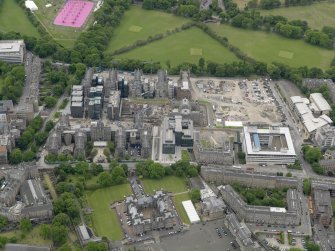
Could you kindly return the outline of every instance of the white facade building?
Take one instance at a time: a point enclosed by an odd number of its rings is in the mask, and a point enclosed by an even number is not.
[[[0,40],[0,60],[11,63],[23,63],[25,51],[25,44],[23,40]]]
[[[285,127],[277,127],[259,128],[255,126],[247,126],[243,128],[242,139],[243,137],[243,148],[246,155],[246,163],[253,163],[278,164],[278,165],[295,163],[296,155],[290,133],[289,128]]]

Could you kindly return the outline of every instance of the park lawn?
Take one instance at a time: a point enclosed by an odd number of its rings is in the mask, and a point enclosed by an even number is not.
[[[265,16],[266,15],[278,15],[283,16],[291,20],[295,20],[299,19],[302,20],[307,21],[310,27],[321,30],[323,26],[330,26],[335,27],[335,14],[334,16],[335,8],[335,2],[320,2],[322,3],[317,3],[307,6],[297,6],[285,8],[278,8],[271,10],[261,10],[261,14]]]
[[[27,244],[36,245],[51,245],[52,243],[52,241],[50,240],[46,240],[41,237],[39,233],[40,231],[41,225],[34,227],[31,231],[24,236],[24,238],[21,238],[21,232],[20,230],[16,230],[8,232],[1,233],[0,236],[7,237],[14,237],[14,235],[17,239],[17,243]]]
[[[330,63],[335,55],[335,50],[329,50],[307,44],[302,40],[296,40],[285,38],[275,34],[268,33],[261,31],[256,31],[241,29],[226,25],[209,24],[210,28],[222,36],[227,37],[229,42],[253,58],[266,63],[277,62],[283,63],[293,67],[298,67],[302,66],[315,67],[326,69],[330,67]]]
[[[86,197],[88,204],[94,211],[92,215],[93,227],[95,231],[98,236],[105,236],[112,240],[119,240],[123,239],[123,233],[115,210],[110,208],[110,205],[117,201],[123,200],[124,196],[128,196],[132,193],[130,185],[127,183],[121,185],[98,189],[94,191],[86,191]]]
[[[63,1],[53,1],[53,6],[48,8],[44,7],[48,2],[45,0],[34,0],[39,9],[35,11],[35,15],[40,22],[46,29],[51,36],[60,44],[67,48],[71,48],[81,32],[88,26],[86,25],[91,23],[93,19],[92,13],[88,18],[86,22],[83,26],[79,28],[75,28],[55,25],[53,23],[55,18],[63,6],[65,2]]]
[[[190,22],[190,20],[170,14],[158,11],[152,10],[145,10],[138,6],[132,6],[130,10],[126,11],[121,21],[121,24],[117,27],[113,33],[113,35],[108,47],[107,51],[112,52],[115,50],[132,44],[138,40],[144,40],[151,36],[161,33],[164,33],[168,30],[172,30],[177,27],[179,27],[188,22]]]
[[[143,186],[145,193],[150,194],[154,194],[153,190],[158,190],[162,189],[169,192],[174,193],[181,193],[187,191],[187,187],[186,183],[185,178],[174,176],[166,176],[161,179],[155,180],[157,179],[144,179],[140,181]]]
[[[182,204],[183,201],[190,200],[190,197],[188,193],[184,193],[186,194],[180,194],[172,197],[172,199],[175,205],[177,211],[182,221],[186,224],[190,224],[190,221],[184,208]]]
[[[31,23],[27,17],[24,11],[15,1],[16,0],[4,0],[3,4],[0,9],[0,31],[5,32],[13,31],[18,32],[25,35],[33,36],[38,38],[41,36],[40,35],[37,30]]]
[[[163,66],[168,60],[172,66],[174,66],[185,62],[198,64],[199,59],[203,58],[207,61],[213,61],[219,63],[230,63],[238,60],[236,56],[217,41],[210,37],[201,30],[194,27],[177,33],[158,41],[153,42],[144,46],[142,46],[128,52],[115,56],[117,58],[124,58],[154,61],[159,61]]]

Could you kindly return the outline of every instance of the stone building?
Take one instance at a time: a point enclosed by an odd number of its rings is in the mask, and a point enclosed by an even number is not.
[[[80,131],[77,131],[75,134],[75,139],[74,156],[76,157],[80,155],[85,156],[85,148],[87,140],[87,136],[84,132]]]
[[[53,131],[48,138],[46,146],[47,146],[47,148],[48,152],[54,154],[58,154],[59,151],[61,146],[61,134],[57,131]]]
[[[218,146],[209,146],[202,144],[201,140],[197,139],[199,140],[195,140],[193,148],[194,154],[196,159],[198,163],[205,164],[213,164],[228,165],[232,165],[234,162],[234,155],[233,146],[232,142],[229,141],[229,139],[223,139],[222,145]]]
[[[231,213],[229,214],[228,214],[226,218],[227,220],[227,225],[230,232],[235,236],[238,243],[241,249],[241,251],[252,251],[261,250],[257,243],[252,240],[252,236],[251,232],[245,223],[242,222],[240,223],[235,214]]]
[[[135,235],[146,233],[153,230],[169,229],[174,227],[175,216],[169,206],[167,202],[169,200],[168,196],[161,191],[156,191],[153,196],[139,197],[141,198],[136,199],[132,196],[126,197],[125,202],[128,214],[129,214],[132,225],[133,230]],[[144,217],[144,214],[140,212],[145,209],[151,209],[153,214],[148,217]]]
[[[22,201],[25,206],[21,211],[21,216],[31,219],[50,219],[53,215],[53,208],[51,200],[47,197],[44,190],[42,185],[39,180],[33,179],[28,180],[24,181],[20,189],[20,194]]]
[[[224,200],[236,214],[237,218],[242,221],[263,224],[287,225],[294,226],[300,225],[300,219],[301,217],[299,208],[289,207],[288,209],[275,207],[259,206],[248,205],[234,190],[230,185],[220,186],[220,192]],[[292,198],[288,195],[287,200]],[[295,193],[297,190],[290,190]]]
[[[335,146],[335,127],[333,126],[326,126],[324,127],[318,128],[316,131],[314,139],[315,142],[320,148],[325,149],[330,147]]]
[[[293,188],[298,186],[298,179],[294,178],[275,176],[268,173],[263,173],[257,172],[257,173],[240,170],[224,168],[223,167],[201,166],[201,175],[206,181],[211,182],[215,182],[219,184],[228,184],[239,183],[242,185],[250,187],[267,188],[276,188],[289,187]]]
[[[178,84],[175,88],[175,97],[177,100],[181,100],[185,98],[187,99],[191,99],[191,89],[190,84],[191,86],[190,79],[190,72],[186,71],[181,71],[180,74],[180,78]]]
[[[314,189],[312,190],[313,206],[313,218],[317,223],[322,225],[326,227],[330,226],[332,223],[333,211],[332,207],[332,203],[329,190],[325,189]]]
[[[91,122],[91,129],[90,133],[91,137],[91,141],[110,141],[111,139],[111,132],[112,134],[111,127],[109,126],[105,126],[103,122],[100,120],[96,121]]]

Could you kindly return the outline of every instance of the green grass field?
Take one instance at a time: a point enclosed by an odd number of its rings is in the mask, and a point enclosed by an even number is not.
[[[188,193],[183,194],[177,195],[172,197],[172,199],[176,207],[176,209],[180,217],[185,224],[190,224],[190,221],[182,204],[182,201],[189,200],[190,200],[190,197]]]
[[[98,189],[94,191],[87,191],[86,196],[88,204],[94,211],[92,215],[93,227],[96,232],[97,236],[105,236],[112,240],[119,240],[123,239],[123,235],[116,212],[115,210],[110,208],[110,205],[116,201],[122,200],[123,196],[127,196],[133,193],[132,192],[129,183],[101,189]]]
[[[307,6],[300,6],[285,8],[278,8],[271,10],[262,10],[261,13],[263,15],[280,15],[286,17],[290,20],[296,20],[298,19],[307,21],[310,27],[320,29],[325,25],[330,26],[335,26],[335,14],[334,16],[335,8],[335,2],[324,2],[322,3],[317,3]]]
[[[154,34],[164,33],[168,30],[172,30],[177,27],[179,27],[185,23],[190,22],[190,20],[172,15],[167,13],[151,10],[151,11],[142,9],[141,7],[136,6],[132,6],[124,15],[122,19],[121,24],[116,28],[114,32],[111,40],[109,44],[108,51],[111,52],[122,47],[133,44],[136,40],[144,40],[151,36],[156,35]]]
[[[87,25],[83,25],[83,27],[79,28],[75,28],[59,26],[52,24],[55,18],[64,4],[64,1],[54,1],[52,7],[46,8],[45,5],[50,2],[46,0],[35,0],[36,5],[38,6],[39,10],[35,12],[37,18],[46,29],[53,38],[59,43],[65,47],[70,48],[72,47],[75,41],[78,37],[81,31],[83,31]],[[93,18],[91,14],[86,23],[87,24],[92,23]]]
[[[17,239],[17,243],[21,243],[35,245],[51,245],[52,243],[52,241],[43,239],[39,234],[40,230],[40,226],[36,226],[28,233],[23,237],[25,238],[21,238],[21,232],[22,231],[18,230],[7,232],[1,233],[0,236],[7,237],[14,237],[14,235]]]
[[[276,61],[295,67],[303,66],[314,67],[325,69],[329,68],[331,61],[335,55],[335,50],[329,50],[310,45],[301,40],[294,40],[281,37],[275,34],[272,34],[260,31],[255,31],[240,29],[227,25],[222,25],[210,24],[209,26],[219,34],[228,38],[229,42],[234,45],[253,58],[257,60],[269,63]]]
[[[13,0],[4,0],[4,2],[1,8],[0,9],[0,31],[5,32],[13,31],[18,32],[22,34],[36,37],[40,37],[40,36],[36,28],[31,24],[29,20],[26,16],[23,9]]]
[[[158,41],[154,42],[142,47],[139,47],[123,54],[117,55],[118,58],[124,58],[159,61],[163,65],[169,60],[171,65],[174,66],[184,62],[195,63],[196,65],[202,56],[206,60],[222,63],[227,63],[235,61],[239,61],[236,56],[218,42],[210,37],[198,28],[192,28],[187,30],[177,33]],[[197,55],[201,53],[203,55]]]
[[[145,193],[152,194],[153,194],[153,190],[159,190],[162,188],[166,191],[173,193],[179,193],[187,191],[187,188],[185,178],[178,177],[174,176],[167,176],[159,180],[147,179],[140,180],[144,188]]]

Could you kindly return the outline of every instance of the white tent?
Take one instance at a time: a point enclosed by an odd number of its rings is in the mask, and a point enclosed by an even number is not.
[[[182,204],[186,212],[191,223],[196,223],[200,222],[200,219],[193,204],[191,200],[186,200],[188,201],[183,201]]]
[[[38,9],[37,5],[33,2],[35,1],[28,0],[24,2],[26,3],[25,4],[26,8],[30,9],[32,11],[37,11]]]

